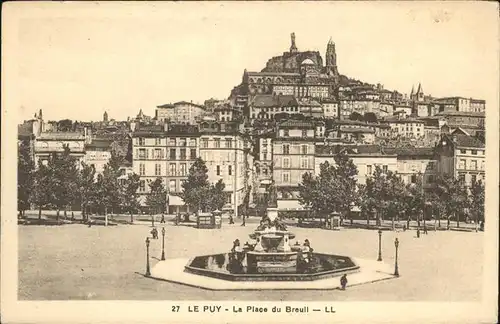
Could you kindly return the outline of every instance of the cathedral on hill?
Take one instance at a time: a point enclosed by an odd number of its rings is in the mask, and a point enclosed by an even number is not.
[[[292,95],[298,98],[307,98],[318,99],[331,98],[335,96],[335,92],[339,82],[339,73],[337,67],[337,62],[335,44],[331,38],[327,45],[325,59],[325,65],[323,65],[323,60],[319,51],[299,51],[296,42],[295,34],[291,33],[291,45],[289,51],[285,52],[280,56],[274,57],[268,60],[266,67],[259,72],[250,72],[245,69],[241,84],[236,87],[232,90],[230,98],[236,106],[244,107],[249,102],[249,98],[258,95]]]

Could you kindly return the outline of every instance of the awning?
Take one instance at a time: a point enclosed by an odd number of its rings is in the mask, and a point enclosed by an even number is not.
[[[279,211],[280,210],[300,210],[304,209],[303,207],[298,200],[279,200],[278,198],[277,203]]]
[[[178,196],[170,195],[168,197],[168,202],[169,206],[184,206],[185,204],[182,198]]]

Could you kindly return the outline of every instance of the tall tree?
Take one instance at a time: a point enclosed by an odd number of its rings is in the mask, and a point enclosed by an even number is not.
[[[109,163],[105,166],[102,175],[102,177],[98,177],[98,182],[99,190],[103,196],[99,198],[100,200],[100,206],[104,209],[105,221],[105,225],[108,226],[108,208],[110,207],[114,210],[120,205],[121,201],[120,187],[118,181],[118,173]]]
[[[67,207],[74,202],[77,193],[78,171],[75,157],[71,156],[69,146],[65,144],[64,151],[60,154],[54,154],[52,159],[49,162],[49,167],[53,168],[55,197],[55,206],[57,209],[57,217],[58,219],[60,210],[63,210],[65,218],[66,218]]]
[[[470,192],[470,208],[473,214],[476,225],[476,232],[477,228],[479,222],[484,222],[485,208],[485,187],[482,181],[480,180],[473,183],[472,184]]]
[[[31,197],[31,201],[37,206],[39,211],[38,216],[41,220],[42,210],[44,208],[51,207],[55,199],[54,194],[54,183],[53,170],[47,165],[43,164],[41,160],[38,161],[38,166],[34,174],[34,180],[33,193]]]
[[[466,189],[461,182],[457,179],[449,175],[442,175],[437,177],[434,189],[435,194],[444,202],[444,208],[447,218],[449,226],[451,217],[455,217],[457,221],[457,226],[459,226],[459,213],[463,211],[467,203],[466,194]]]
[[[81,205],[82,218],[84,221],[87,220],[87,209],[91,204],[92,200],[95,195],[96,188],[95,177],[95,168],[82,162],[82,166],[79,172],[78,182],[79,190]]]
[[[161,178],[159,177],[153,181],[149,185],[150,189],[150,193],[146,196],[146,203],[150,208],[151,211],[155,213],[163,213],[166,207],[167,191],[164,186]]]
[[[335,155],[334,159],[336,164],[334,168],[334,177],[333,182],[335,183],[334,187],[333,197],[335,200],[335,210],[341,214],[343,218],[350,212],[352,205],[358,201],[357,182],[358,168],[343,150]]]
[[[132,215],[140,209],[140,204],[138,200],[139,196],[137,192],[140,185],[140,176],[134,173],[129,175],[123,187],[122,192],[123,193],[122,198],[123,198],[122,205],[125,211],[130,213],[130,221],[132,224],[134,220]]]
[[[210,185],[208,179],[208,170],[204,161],[199,156],[190,168],[188,176],[186,181],[182,183],[182,191],[180,196],[189,207],[193,210],[198,211],[200,210],[205,211],[208,207],[210,196],[209,198]]]
[[[386,208],[385,211],[391,218],[392,224],[394,230],[394,223],[395,219],[399,221],[399,216],[404,207],[405,185],[402,179],[394,172],[388,171],[386,175],[386,203],[384,204]]]
[[[420,226],[421,213],[423,213],[424,207],[424,197],[423,182],[423,178],[421,174],[417,174],[416,178],[414,183],[410,183],[406,185],[406,198],[405,203],[406,201],[405,207],[407,214],[411,216],[411,215],[415,216],[417,221],[418,227]]]
[[[25,217],[25,210],[29,209],[30,205],[30,199],[33,188],[34,182],[34,162],[32,158],[30,145],[30,141],[22,141],[18,148],[18,167],[17,172],[18,176],[17,183],[17,188],[18,210],[21,217]]]
[[[210,186],[209,196],[210,198],[210,204],[209,208],[211,211],[216,210],[222,210],[222,209],[226,202],[226,195],[224,191],[225,187],[225,185],[222,179],[221,178],[218,182]]]

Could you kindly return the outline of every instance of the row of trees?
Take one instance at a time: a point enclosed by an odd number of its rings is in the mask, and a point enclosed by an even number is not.
[[[134,215],[141,209],[138,191],[140,184],[140,177],[136,174],[130,174],[124,179],[121,172],[122,158],[113,152],[111,158],[104,168],[103,172],[96,175],[96,171],[93,167],[82,162],[79,169],[76,160],[70,153],[70,149],[66,146],[63,153],[51,155],[46,163],[38,162],[36,168],[31,156],[29,142],[22,142],[19,147],[18,164],[18,210],[21,217],[25,216],[25,212],[33,205],[37,207],[40,219],[43,209],[55,209],[57,220],[61,210],[67,218],[67,211],[75,206],[82,211],[83,220],[88,220],[88,214],[93,212],[105,215],[105,222],[108,223],[108,213],[126,212],[130,214],[131,223]],[[188,179],[183,183],[181,196],[187,205],[194,210],[209,211],[222,208],[226,201],[226,197],[224,192],[225,186],[222,180],[214,184],[210,184],[208,180],[208,171],[204,161],[199,157],[190,169]],[[149,208],[150,213],[165,213],[168,203],[168,192],[160,177],[148,183],[150,189],[144,204]]]
[[[356,179],[358,174],[357,168],[345,152],[341,152],[334,157],[335,165],[326,162],[320,165],[320,172],[317,176],[307,173],[303,175],[302,182],[299,186],[299,200],[302,205],[310,209],[317,215],[326,219],[332,213],[336,212],[345,218],[349,213],[353,206],[359,206],[362,213],[366,215],[368,224],[371,217],[375,216],[378,226],[387,217],[393,221],[401,219],[414,219],[418,221],[427,215],[440,222],[441,219],[456,219],[458,224],[460,217],[467,209],[471,219],[477,221],[484,221],[484,184],[480,181],[473,183],[472,187],[468,189],[457,179],[445,175],[437,177],[432,187],[424,190],[423,185],[423,175],[417,175],[412,183],[406,185],[396,172],[386,171],[377,166],[372,175],[367,178],[365,184],[358,184]]]

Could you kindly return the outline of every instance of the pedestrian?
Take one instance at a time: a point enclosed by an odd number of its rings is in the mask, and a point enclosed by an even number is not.
[[[242,218],[242,222],[241,226],[246,226],[246,218],[244,214]]]
[[[234,219],[232,214],[229,214],[229,224],[234,224]]]
[[[428,234],[427,226],[425,224],[424,227],[424,234]]]
[[[346,274],[343,274],[340,280],[341,287],[342,291],[343,289],[344,291],[348,282]]]
[[[88,227],[90,228],[92,224],[92,220],[89,215],[88,220]]]
[[[161,219],[160,223],[165,223],[165,215],[162,213]]]
[[[403,231],[406,231],[407,229],[406,224],[404,224],[403,227]]]

